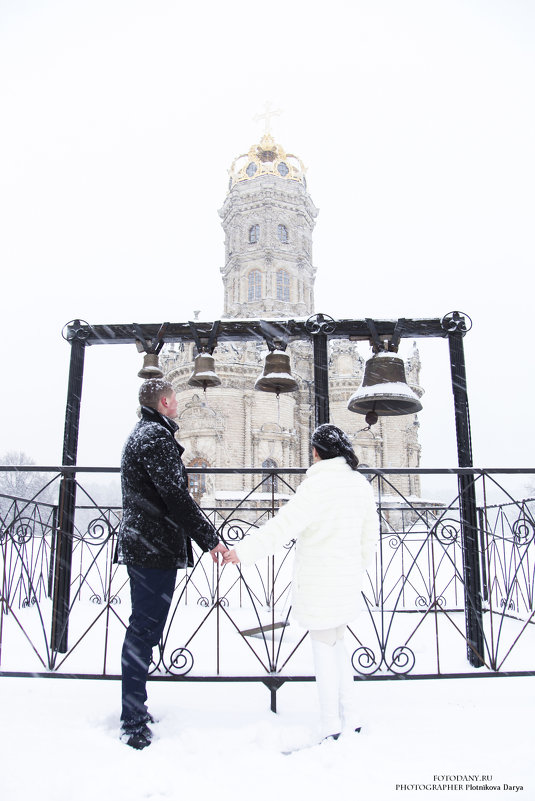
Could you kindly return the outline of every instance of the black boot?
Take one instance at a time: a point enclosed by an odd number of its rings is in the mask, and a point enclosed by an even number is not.
[[[341,735],[341,731],[340,733],[336,733],[328,735],[327,736],[323,738],[321,742],[324,742],[330,740],[334,740],[334,741],[338,740]],[[355,734],[356,733],[360,733],[361,731],[361,727],[359,726],[354,729]]]
[[[123,732],[121,736],[121,741],[136,750],[141,750],[150,745],[152,738],[152,732],[145,722],[136,726],[123,726]]]

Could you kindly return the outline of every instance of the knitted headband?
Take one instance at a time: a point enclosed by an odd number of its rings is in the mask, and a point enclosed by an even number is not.
[[[358,465],[358,460],[348,436],[339,428],[331,424],[322,424],[316,428],[313,433],[311,441],[313,445],[322,459],[331,459],[342,455],[351,468],[355,470]]]

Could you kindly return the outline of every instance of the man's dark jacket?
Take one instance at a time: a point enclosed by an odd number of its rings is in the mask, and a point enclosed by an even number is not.
[[[142,406],[140,419],[127,439],[122,454],[121,471],[123,514],[119,532],[117,556],[119,563],[143,567],[166,569],[194,566],[190,537],[205,551],[213,549],[219,541],[214,529],[192,498],[188,490],[187,474],[181,459],[184,449],[174,437],[178,424],[153,409]]]

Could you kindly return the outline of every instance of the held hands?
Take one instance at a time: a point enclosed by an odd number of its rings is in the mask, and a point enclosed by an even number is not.
[[[218,554],[222,554],[222,560],[226,554],[230,553],[226,547],[223,543],[218,543],[218,545],[213,548],[210,552],[213,561],[217,564],[219,560]]]
[[[223,558],[223,564],[233,564],[237,565],[240,561],[235,550],[233,548],[232,550],[228,550],[224,553]]]
[[[214,562],[217,564],[219,560],[219,553],[222,557],[222,564],[238,564],[240,561],[237,555],[235,550],[230,550],[222,543],[218,543],[218,545],[210,551],[211,556]]]

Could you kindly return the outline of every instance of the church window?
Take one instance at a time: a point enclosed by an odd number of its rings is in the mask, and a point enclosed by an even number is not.
[[[290,283],[289,274],[284,270],[278,270],[276,275],[277,283],[277,300],[290,301]]]
[[[352,375],[354,371],[353,360],[351,354],[343,353],[338,355],[336,362],[336,372],[340,375]]]
[[[259,240],[260,226],[257,224],[254,225],[249,228],[249,243],[253,244],[258,242]]]
[[[288,243],[288,230],[286,226],[279,223],[277,232],[278,238],[281,243],[286,244]]]
[[[262,491],[267,492],[278,492],[278,480],[277,476],[271,473],[267,472],[263,474],[263,478]],[[277,464],[275,460],[268,458],[262,464],[262,468],[266,469],[272,469],[277,468]]]
[[[190,469],[195,467],[206,468],[210,466],[207,461],[201,458],[197,458],[190,461],[188,465],[188,484],[190,493],[197,503],[200,503],[202,496],[206,490],[206,473],[201,473],[189,472]]]
[[[248,276],[248,301],[260,300],[262,296],[262,281],[261,274],[259,270],[252,270]]]

